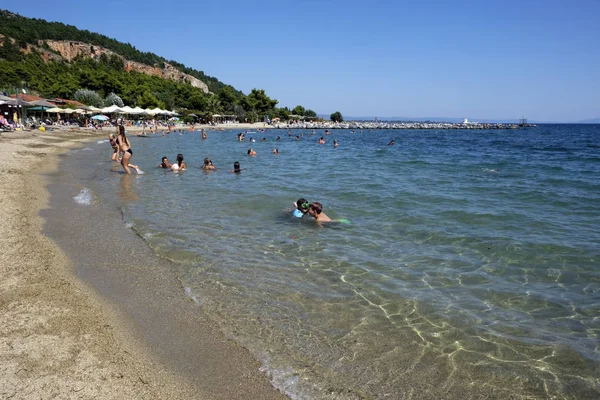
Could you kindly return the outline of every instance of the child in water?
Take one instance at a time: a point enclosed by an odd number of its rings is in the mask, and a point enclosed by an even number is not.
[[[308,213],[309,209],[309,205],[308,201],[304,198],[299,198],[294,204],[295,208],[296,208],[293,212],[293,216],[298,218],[302,218],[304,215]]]

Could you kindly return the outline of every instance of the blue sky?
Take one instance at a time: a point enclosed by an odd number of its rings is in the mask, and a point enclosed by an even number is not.
[[[325,0],[275,1],[158,1],[154,0],[52,1],[29,0],[0,6],[25,16],[63,22],[106,35],[200,70],[247,93],[254,87],[263,89],[282,106],[294,107],[299,104],[325,114],[338,110],[346,116],[466,117],[472,120],[497,119],[517,119],[523,115],[532,120],[570,122],[600,117],[600,0],[557,1],[553,0],[455,1],[329,1]]]

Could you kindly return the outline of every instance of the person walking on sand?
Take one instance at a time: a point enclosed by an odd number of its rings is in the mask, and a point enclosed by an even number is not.
[[[123,125],[119,125],[117,128],[118,135],[116,141],[118,145],[120,150],[123,154],[121,161],[121,164],[127,174],[131,174],[130,167],[135,169],[139,175],[141,171],[138,166],[129,163],[133,153],[129,142],[127,138],[125,133],[125,129]]]

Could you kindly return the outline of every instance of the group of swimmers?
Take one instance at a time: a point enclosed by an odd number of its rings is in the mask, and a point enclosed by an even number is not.
[[[166,156],[162,156],[161,163],[157,166],[160,168],[170,169],[173,171],[183,171],[187,170],[187,164],[185,163],[183,155],[180,152],[176,157],[176,162],[172,164],[171,164]]]

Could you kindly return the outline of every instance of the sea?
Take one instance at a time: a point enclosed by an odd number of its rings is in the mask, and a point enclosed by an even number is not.
[[[126,176],[110,159],[112,151],[107,140],[97,140],[70,152],[64,159],[73,180],[72,207],[92,207],[100,203],[122,216],[124,224],[161,258],[169,261],[185,289],[180,294],[196,302],[226,336],[249,350],[274,385],[293,399],[504,398],[600,399],[600,125],[543,125],[514,130],[339,130],[273,130],[246,133],[244,142],[237,141],[238,130],[209,130],[205,141],[197,131],[183,130],[141,138],[131,133],[132,160],[145,174]],[[292,217],[293,203],[300,198],[320,202],[333,223],[318,224],[310,216]],[[156,168],[164,155],[173,161],[180,152],[189,166],[183,173]],[[201,170],[204,158],[211,159],[217,170]],[[231,173],[235,161],[241,163],[242,173]],[[250,147],[258,154],[247,156]]]

